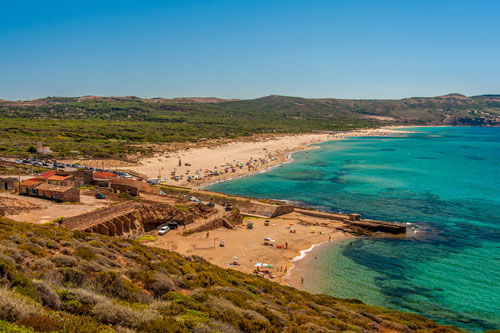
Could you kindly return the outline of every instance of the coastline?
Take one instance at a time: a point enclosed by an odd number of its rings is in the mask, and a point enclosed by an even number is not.
[[[183,230],[172,230],[167,237],[160,237],[155,241],[146,243],[146,245],[159,247],[178,252],[186,256],[197,255],[222,268],[229,268],[252,274],[256,268],[254,264],[265,263],[274,266],[269,269],[270,274],[266,277],[286,286],[286,280],[294,266],[300,260],[296,257],[303,256],[311,248],[315,249],[320,244],[355,238],[356,236],[338,230],[333,226],[322,226],[323,219],[316,217],[306,216],[296,212],[287,214],[270,219],[270,226],[263,225],[266,218],[257,218],[245,219],[244,223],[233,230],[223,228],[182,236]],[[274,246],[264,246],[264,238],[272,238]],[[250,221],[255,225],[252,230],[246,229],[246,223]],[[295,233],[289,232],[290,224],[295,229]],[[229,265],[234,261],[238,261],[237,267]],[[224,248],[218,245],[223,239],[225,243]],[[338,226],[342,225],[339,221]]]
[[[199,233],[183,237],[181,230],[171,231],[168,237],[162,237],[146,244],[175,251],[185,255],[199,255],[212,263],[224,268],[233,268],[250,274],[255,270],[254,263],[265,262],[277,267],[272,272],[274,280],[282,284],[292,283],[293,273],[296,264],[325,242],[354,238],[355,236],[333,228],[319,226],[322,219],[309,217],[296,213],[271,219],[272,227],[263,227],[264,219],[251,219],[258,227],[248,230],[242,225],[233,230],[221,229],[213,230],[208,233]],[[268,171],[273,168],[292,162],[294,152],[320,148],[316,144],[329,141],[341,140],[352,137],[405,135],[412,132],[404,129],[416,126],[395,126],[365,129],[336,133],[326,133],[268,136],[260,140],[244,142],[237,140],[217,146],[192,148],[177,151],[173,156],[171,152],[166,152],[162,155],[145,159],[137,166],[138,172],[158,169],[159,173],[173,169],[179,172],[188,170],[220,165],[227,160],[233,163],[250,159],[258,162],[251,168],[240,168],[235,172],[225,173],[220,176],[206,177],[198,182],[176,181],[171,179],[165,180],[166,185],[186,186],[194,189],[205,188],[213,184]],[[282,249],[263,247],[262,240],[267,237],[271,237],[276,240],[276,245],[283,245]],[[291,221],[295,225],[297,234],[290,234],[288,229]],[[239,258],[239,266],[229,266],[235,256]],[[221,250],[215,243],[226,240],[226,247]],[[311,233],[311,221],[316,230]],[[308,221],[303,226],[302,221]],[[185,161],[191,165],[184,165]]]
[[[136,163],[111,160],[69,160],[70,163],[78,163],[85,166],[99,167],[106,166],[116,169],[124,170],[148,178],[155,178],[165,185],[183,186],[195,189],[203,189],[213,184],[267,171],[272,168],[291,162],[293,153],[300,151],[317,148],[315,145],[323,142],[341,140],[352,137],[373,136],[388,136],[412,133],[403,129],[416,127],[414,126],[385,126],[380,128],[358,129],[344,132],[266,135],[258,135],[230,140],[220,140],[216,142],[202,144],[178,145],[174,144],[168,149],[166,145],[163,150],[152,157],[142,158]],[[192,177],[192,181],[188,181],[188,177]],[[214,176],[215,171],[220,174]]]
[[[199,234],[187,236],[182,236],[182,241],[165,241],[161,239],[147,244],[176,251],[186,255],[196,254],[221,267],[237,269],[246,273],[252,273],[254,268],[253,263],[267,261],[279,269],[274,271],[275,281],[285,285],[289,285],[299,289],[304,288],[295,270],[297,265],[316,250],[331,243],[356,238],[357,236],[328,228],[316,227],[316,234],[309,234],[310,226],[297,226],[303,236],[292,240],[294,245],[280,251],[278,256],[269,253],[267,247],[257,246],[248,240],[248,231],[241,226],[235,231],[222,229],[210,231],[210,238],[206,239],[205,234]],[[295,152],[321,148],[314,144],[330,141],[341,140],[352,137],[371,136],[387,136],[413,133],[404,129],[416,126],[397,126],[351,131],[334,135],[328,134],[321,137],[316,141],[302,144],[281,153],[277,159],[259,168],[221,178],[214,177],[201,182],[195,186],[187,186],[196,189],[203,189],[214,184],[252,175],[256,173],[262,173],[285,164],[293,162],[293,156]],[[289,235],[283,228],[288,225],[287,220],[299,220],[304,217],[286,216],[270,220],[275,224],[281,227],[281,231],[274,233],[272,237],[284,244]],[[230,248],[232,256],[226,256],[214,245],[216,240],[226,240],[226,248]],[[227,266],[233,256],[243,259],[239,266]],[[262,238],[271,236],[270,232],[257,236]],[[264,223],[259,219],[255,219],[256,224]],[[309,139],[307,134],[298,137]],[[255,235],[257,231],[250,231]],[[218,148],[224,150],[224,146]],[[267,142],[268,145],[274,142]]]

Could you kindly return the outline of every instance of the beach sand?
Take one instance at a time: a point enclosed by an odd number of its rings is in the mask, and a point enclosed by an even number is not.
[[[182,236],[182,228],[170,232],[164,236],[158,236],[158,240],[145,244],[178,252],[184,255],[195,255],[200,256],[212,263],[224,268],[230,268],[251,274],[255,269],[255,263],[265,263],[275,266],[270,271],[271,275],[275,275],[274,281],[285,284],[285,277],[293,266],[292,260],[301,255],[301,251],[305,250],[316,244],[344,239],[353,238],[351,234],[338,231],[334,227],[311,226],[305,225],[298,222],[313,223],[324,222],[324,219],[308,216],[294,212],[271,219],[269,227],[264,225],[265,218],[257,218],[245,219],[243,225],[234,230],[222,228],[208,232],[204,232],[186,236]],[[273,247],[264,245],[264,240],[268,237],[275,241]],[[255,225],[253,229],[246,229],[247,222],[251,222]],[[290,226],[295,229],[297,233],[290,233]],[[222,240],[226,241],[224,247],[219,246]],[[237,266],[229,265],[234,261],[239,262]],[[277,245],[282,245],[283,249],[278,249]],[[264,277],[270,278],[268,274]],[[342,225],[339,221],[338,226]]]
[[[338,140],[355,136],[381,136],[402,133],[394,128],[382,128],[361,130],[332,134],[323,133],[288,135],[262,138],[251,141],[235,141],[215,147],[192,148],[141,160],[141,165],[131,169],[150,178],[160,178],[167,184],[199,188],[207,184],[239,177],[267,169],[273,166],[287,162],[289,155],[293,152],[310,148],[313,144],[327,141]],[[205,170],[220,171],[229,165],[236,166],[237,163],[243,163],[243,168],[234,168],[235,173],[230,166],[228,172],[217,176],[205,176]],[[187,176],[195,176],[197,169],[204,179],[187,182]],[[173,171],[179,176],[183,175],[183,179],[175,180],[170,178]],[[253,166],[249,169],[246,165],[250,160]],[[191,164],[187,167],[185,163]]]
[[[215,142],[195,143],[181,145],[177,144],[165,144],[162,151],[150,157],[140,159],[138,163],[110,160],[69,160],[65,162],[76,163],[86,166],[100,167],[104,166],[113,169],[120,169],[149,178],[159,178],[164,184],[200,188],[208,184],[243,176],[268,169],[272,167],[289,161],[289,155],[294,152],[311,148],[316,143],[335,140],[341,140],[348,137],[363,136],[386,136],[405,133],[402,126],[394,126],[375,129],[366,129],[335,133],[318,133],[283,135],[257,135],[229,140],[219,140]],[[207,174],[206,170],[224,172],[216,176]],[[199,174],[198,179],[188,182],[188,176],[195,177]],[[179,179],[171,179],[173,171]],[[238,163],[243,164],[242,168],[237,167]],[[248,163],[252,164],[249,169]]]
[[[374,129],[368,129],[337,133],[322,133],[287,135],[266,135],[236,139],[231,141],[225,140],[219,145],[208,145],[197,147],[193,145],[176,151],[167,150],[152,157],[142,159],[140,163],[123,165],[122,169],[144,175],[148,178],[161,178],[165,184],[200,188],[207,184],[223,181],[261,171],[289,161],[289,155],[296,151],[313,148],[312,144],[358,136],[381,136],[400,135],[408,132],[397,126]],[[321,218],[306,216],[295,212],[271,219],[271,226],[264,226],[264,219],[245,220],[244,225],[232,230],[222,228],[205,233],[199,233],[187,236],[182,235],[183,230],[173,230],[164,236],[159,236],[157,240],[146,244],[175,251],[185,255],[198,255],[212,263],[224,268],[230,268],[249,273],[254,272],[256,263],[266,263],[274,266],[270,271],[274,281],[285,284],[285,279],[293,265],[292,260],[314,245],[354,237],[330,227],[315,227],[314,233],[310,226],[299,224],[300,221],[315,223],[325,221]],[[203,170],[220,170],[237,163],[245,165],[242,169],[235,167],[235,173],[229,167],[229,172],[216,176],[205,176]],[[91,160],[77,160],[79,164],[100,167],[103,161]],[[275,240],[275,245],[283,245],[283,249],[263,245],[265,237]],[[197,169],[204,179],[187,182],[187,175],[195,175]],[[255,223],[255,228],[249,231],[245,226],[248,221]],[[183,179],[175,180],[170,177],[173,170],[177,176],[183,175]],[[294,225],[296,234],[289,233],[290,223]],[[225,240],[225,247],[218,246],[221,240]],[[239,266],[229,266],[234,261],[238,261]],[[251,160],[252,168],[246,165]],[[296,286],[296,281],[288,280]],[[292,274],[292,279],[297,276]]]

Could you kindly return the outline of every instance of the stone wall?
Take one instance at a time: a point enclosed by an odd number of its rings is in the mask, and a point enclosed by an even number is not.
[[[196,228],[188,230],[183,235],[188,235],[194,233],[205,232],[218,229],[222,227],[229,229],[235,229],[239,225],[243,224],[243,218],[237,209],[234,209],[228,216],[221,218],[217,218],[207,222],[200,226]]]
[[[73,217],[63,219],[62,224],[67,229],[99,233],[110,236],[115,236],[132,237],[143,234],[145,230],[153,230],[161,224],[172,221],[182,224],[188,224],[194,222],[193,213],[180,210],[175,206],[166,204],[150,203],[125,202],[111,207]]]
[[[198,192],[192,192],[188,190],[182,191],[165,189],[164,192],[170,195],[181,197],[188,197],[193,196],[205,202],[212,202],[221,205],[230,201],[233,207],[239,209],[242,213],[261,216],[270,218],[290,213],[294,211],[294,206],[292,205],[282,204],[284,205],[262,203],[247,199],[242,198],[228,197],[221,196],[214,193],[214,194]]]

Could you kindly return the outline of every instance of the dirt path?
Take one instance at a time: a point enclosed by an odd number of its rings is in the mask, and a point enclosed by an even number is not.
[[[113,202],[106,200],[96,200],[93,196],[85,195],[81,195],[81,203],[77,204],[71,204],[57,203],[53,201],[32,197],[22,196],[8,192],[0,192],[0,198],[15,200],[17,202],[23,203],[27,207],[32,207],[32,209],[28,209],[21,212],[14,212],[14,214],[8,214],[5,216],[16,221],[40,224],[52,221],[60,217],[69,217],[78,215],[102,208]]]

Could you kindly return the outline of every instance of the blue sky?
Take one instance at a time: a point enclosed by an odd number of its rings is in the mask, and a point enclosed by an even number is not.
[[[112,95],[117,96],[134,95],[143,97],[214,96],[226,98],[253,98],[274,94],[308,97],[365,98],[399,98],[413,96],[432,96],[454,92],[470,95],[500,92],[500,1],[376,1],[274,1],[270,0],[190,1],[19,1],[0,2],[0,99],[29,99],[50,96]]]

